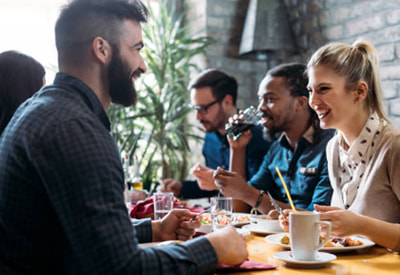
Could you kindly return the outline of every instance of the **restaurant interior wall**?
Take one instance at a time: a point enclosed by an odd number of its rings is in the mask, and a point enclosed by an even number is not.
[[[306,62],[312,53],[321,46],[329,42],[338,42],[351,43],[360,38],[370,41],[377,49],[381,61],[380,65],[384,97],[384,103],[390,119],[396,126],[400,128],[400,0],[283,0],[286,8],[290,25],[299,49],[299,54],[278,62],[295,61]],[[213,67],[223,70],[237,78],[240,86],[238,104],[239,108],[244,108],[250,105],[257,105],[257,93],[258,85],[268,69],[266,62],[248,60],[241,58],[238,53],[243,26],[249,0],[184,0],[185,6],[188,11],[188,24],[195,31],[203,30],[207,34],[215,39],[215,43],[208,48],[206,57],[201,61],[204,68]]]

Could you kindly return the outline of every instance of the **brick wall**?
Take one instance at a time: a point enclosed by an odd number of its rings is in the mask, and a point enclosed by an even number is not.
[[[384,93],[385,105],[390,118],[395,125],[400,128],[400,0],[284,0],[291,26],[300,52],[300,56],[294,56],[285,61],[299,61],[306,62],[311,54],[319,47],[329,42],[337,42],[352,43],[359,37],[371,42],[377,48],[381,61],[381,74]],[[244,60],[238,57],[238,52],[243,25],[249,0],[185,0],[186,8],[191,15],[197,12],[199,16],[188,16],[189,26],[196,26],[196,30],[202,30],[215,39],[216,43],[210,47],[202,66],[219,68],[236,77],[240,85],[238,105],[241,109],[251,104],[257,105],[257,86],[268,68],[266,62]]]
[[[257,104],[257,93],[258,85],[267,70],[267,64],[264,62],[251,61],[239,58],[238,53],[242,31],[249,0],[185,0],[186,8],[188,11],[188,20],[191,27],[196,30],[203,30],[208,35],[215,39],[215,43],[209,47],[205,62],[203,67],[220,69],[229,74],[235,76],[239,84],[239,95],[237,105],[241,108]]]

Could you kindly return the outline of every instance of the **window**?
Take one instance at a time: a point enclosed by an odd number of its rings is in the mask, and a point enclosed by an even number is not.
[[[55,22],[59,14],[61,6],[69,2],[67,0],[2,0],[0,6],[0,35],[1,39],[0,48],[0,52],[8,50],[16,50],[32,56],[42,64],[46,69],[46,83],[52,83],[54,78],[55,73],[58,69],[57,64],[57,54],[54,39],[54,30]]]

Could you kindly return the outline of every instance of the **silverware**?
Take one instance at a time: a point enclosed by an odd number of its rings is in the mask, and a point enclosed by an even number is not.
[[[276,202],[275,200],[269,192],[267,190],[267,193],[270,199],[272,205],[285,219],[286,221],[286,216],[281,208]]]
[[[191,222],[192,221],[201,215],[207,213],[209,213],[211,209],[211,207],[201,212],[196,214],[197,215],[193,217],[188,221]]]

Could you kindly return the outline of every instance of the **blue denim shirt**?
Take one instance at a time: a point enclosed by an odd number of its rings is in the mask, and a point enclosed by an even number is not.
[[[210,168],[215,169],[219,166],[224,169],[229,169],[230,155],[230,147],[226,135],[223,136],[217,132],[213,132],[211,133],[206,133],[202,152],[205,159],[206,166]],[[272,144],[263,138],[263,127],[259,125],[251,128],[252,134],[252,138],[246,148],[246,173],[249,180],[259,169],[265,155]],[[199,188],[196,181],[182,181],[183,185],[181,192],[181,195],[185,198],[197,198],[214,196],[217,192],[215,191],[204,191]]]
[[[286,183],[295,206],[312,211],[314,204],[329,205],[331,200],[332,190],[328,175],[326,155],[325,149],[328,142],[334,134],[334,130],[322,130],[321,139],[313,145],[305,136],[300,138],[294,151],[289,144],[284,134],[280,139],[273,142],[259,170],[256,174],[248,183],[258,189],[270,192],[273,197],[281,202],[288,203],[287,195],[276,171],[275,167],[278,167]]]

